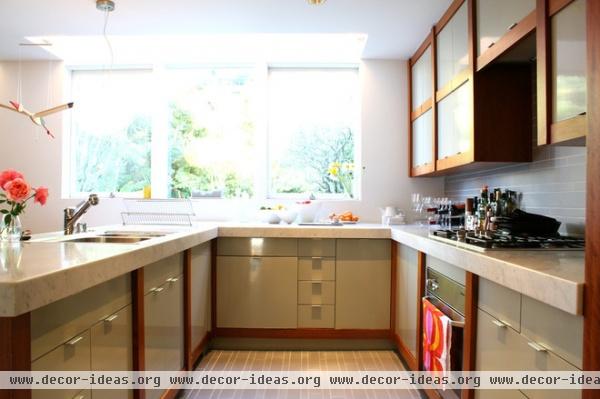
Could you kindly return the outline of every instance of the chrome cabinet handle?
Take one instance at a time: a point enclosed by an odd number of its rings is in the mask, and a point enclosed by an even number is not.
[[[164,289],[164,287],[154,287],[156,288],[152,288],[150,291],[154,293],[159,293],[163,291]]]
[[[172,278],[168,278],[167,277],[166,282],[176,282],[180,279],[176,277],[170,277]]]
[[[528,345],[532,348],[537,352],[547,352],[547,349],[541,345],[537,343],[533,342],[528,342]]]
[[[67,342],[66,341],[66,345],[70,346],[74,346],[75,345],[81,341],[83,340],[83,336],[79,336],[75,338]]]
[[[496,320],[492,320],[492,322],[493,324],[500,328],[506,328],[510,325],[509,324],[502,321]]]
[[[439,284],[436,279],[427,279],[426,282],[427,288],[431,291],[435,291],[439,288]]]
[[[511,30],[519,24],[516,22],[512,24],[507,28],[507,31],[510,31]]]
[[[117,313],[112,315],[104,319],[104,322],[109,323],[110,323],[117,319],[118,317]]]
[[[495,42],[490,43],[487,47],[488,48],[492,48],[490,47],[494,46]]]

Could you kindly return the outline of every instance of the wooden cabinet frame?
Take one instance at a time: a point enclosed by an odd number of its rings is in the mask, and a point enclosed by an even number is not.
[[[571,145],[585,145],[585,136],[580,133],[588,131],[587,115],[580,115],[561,121],[552,123],[552,79],[551,22],[551,17],[569,5],[575,0],[537,0],[537,27],[536,40],[537,62],[537,96],[538,100],[537,111],[537,145],[560,143]]]
[[[408,82],[408,110],[409,114],[408,127],[408,136],[409,150],[408,165],[409,175],[412,177],[423,175],[434,172],[437,148],[436,133],[436,107],[434,106],[434,100],[436,87],[435,36],[432,28],[431,32],[427,37],[413,56],[409,60],[407,64]],[[413,153],[412,149],[413,143],[413,132],[412,123],[419,117],[432,108],[432,141],[434,144],[432,150],[432,158],[433,162],[421,165],[413,166]],[[412,108],[412,68],[429,47],[431,51],[432,64],[431,66],[432,74],[432,95],[415,109]]]
[[[476,0],[454,0],[427,38],[408,62],[409,94],[409,133],[408,144],[410,177],[443,175],[457,168],[467,169],[475,167],[479,162],[491,165],[509,162],[530,162],[532,157],[531,134],[531,91],[524,89],[532,83],[528,65],[520,69],[507,66],[489,65],[496,59],[532,33],[536,23],[536,11],[531,12],[484,53],[477,57],[476,13]],[[432,49],[433,97],[431,103],[433,115],[433,155],[434,165],[425,165],[413,167],[413,156],[412,123],[419,115],[430,109],[428,101],[415,110],[411,107],[411,68],[429,45]],[[468,84],[470,113],[467,127],[470,137],[470,146],[462,152],[439,159],[438,154],[439,141],[438,134],[439,114],[437,108],[437,104],[464,84]],[[467,34],[468,66],[457,74],[441,88],[437,80],[436,37],[465,3],[467,7]],[[499,109],[503,112],[494,112]]]

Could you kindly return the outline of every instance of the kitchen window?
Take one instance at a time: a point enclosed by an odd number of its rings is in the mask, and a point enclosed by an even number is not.
[[[100,71],[96,70],[73,70],[71,82],[74,106],[70,133],[66,180],[70,197],[79,197],[90,192],[127,197],[141,197],[144,187],[151,186],[154,198],[253,198],[304,199],[312,194],[318,198],[355,198],[359,185],[355,177],[357,140],[359,120],[358,67],[330,68],[269,68],[264,65],[252,66],[156,67],[148,69]]]

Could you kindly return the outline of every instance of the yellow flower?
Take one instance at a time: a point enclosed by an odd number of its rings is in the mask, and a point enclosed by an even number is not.
[[[333,176],[338,176],[339,174],[339,167],[334,164],[332,164],[329,166],[328,173]]]

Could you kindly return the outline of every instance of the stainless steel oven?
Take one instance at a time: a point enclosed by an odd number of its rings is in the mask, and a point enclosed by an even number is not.
[[[452,332],[450,352],[450,363],[452,371],[458,371],[462,370],[463,360],[463,333],[465,320],[464,316],[465,302],[465,286],[434,269],[428,267],[426,270],[426,286],[425,290],[426,294],[425,298],[451,320]],[[449,397],[455,397],[448,394],[452,392],[460,397],[460,391],[447,391],[444,393],[440,392],[444,398]]]

